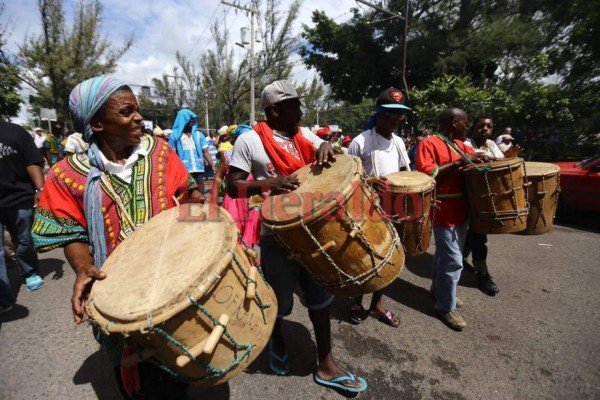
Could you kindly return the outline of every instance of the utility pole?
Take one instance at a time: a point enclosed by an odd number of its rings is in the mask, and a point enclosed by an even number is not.
[[[364,0],[355,0],[358,2],[368,6],[388,15],[392,17],[398,18],[404,21],[403,48],[402,71],[402,83],[407,96],[408,100],[410,100],[406,78],[406,60],[407,44],[408,22],[409,0],[405,0],[405,17],[400,13],[396,13],[383,8],[377,5],[371,3]]]
[[[209,120],[208,101],[208,93],[205,93],[205,112],[206,130],[206,134],[209,135]]]
[[[177,73],[177,67],[176,69],[175,67],[174,72],[175,75],[165,75],[165,77],[170,78],[174,78],[175,85],[174,88],[174,94],[175,98],[174,100],[176,104],[180,107],[181,107],[182,103],[182,95],[181,86],[179,86],[179,78],[180,78]]]
[[[255,121],[255,84],[254,77],[255,73],[254,68],[254,53],[255,31],[255,14],[257,14],[257,10],[253,8],[249,8],[238,5],[222,0],[221,3],[241,10],[250,13],[251,28],[250,39],[250,106],[250,125],[254,125]]]

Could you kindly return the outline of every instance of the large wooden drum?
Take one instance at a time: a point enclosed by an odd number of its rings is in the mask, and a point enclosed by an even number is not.
[[[464,171],[470,215],[471,227],[476,233],[487,234],[513,233],[524,230],[527,224],[528,206],[525,176],[524,161],[520,158],[510,158],[477,165],[477,168],[467,167]]]
[[[264,226],[273,231],[279,240],[290,252],[290,256],[305,266],[312,274],[317,282],[334,295],[341,296],[353,296],[373,292],[384,288],[398,276],[404,264],[404,255],[397,232],[384,215],[377,196],[366,183],[361,162],[357,157],[340,155],[331,165],[323,167],[308,165],[296,171],[301,186],[292,193],[269,197],[265,200],[261,212]]]
[[[560,168],[555,164],[539,162],[525,162],[525,168],[529,185],[528,188],[528,196],[530,207],[529,214],[527,220],[527,228],[520,233],[531,235],[537,235],[549,232],[552,228],[558,202],[560,190],[559,178],[560,174]]]
[[[139,352],[134,357],[158,364],[191,383],[202,386],[215,385],[226,381],[237,375],[259,355],[269,339],[277,316],[276,297],[243,247],[239,244],[236,226],[227,212],[214,206],[195,204],[185,204],[161,213],[130,235],[108,258],[102,268],[107,274],[106,279],[94,283],[86,308],[91,319],[104,334],[126,339]]]
[[[427,251],[430,243],[432,224],[432,213],[435,202],[435,179],[425,174],[415,171],[400,171],[386,176],[390,185],[391,196],[388,200],[386,195],[383,200],[383,208],[390,217],[399,234],[406,256],[418,255]]]

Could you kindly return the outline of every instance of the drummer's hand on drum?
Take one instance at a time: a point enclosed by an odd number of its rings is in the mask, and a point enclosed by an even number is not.
[[[316,163],[320,166],[324,164],[324,163],[328,163],[335,160],[335,154],[333,146],[329,142],[325,141],[320,146],[316,154]]]
[[[106,273],[101,271],[94,265],[88,265],[77,268],[77,274],[73,289],[73,293],[71,301],[72,303],[72,309],[75,323],[80,324],[84,319],[84,303],[89,295],[92,285],[95,280],[102,280],[106,278]]]
[[[378,193],[384,193],[389,191],[390,187],[388,179],[385,177],[380,176],[380,177],[371,178],[369,182],[374,191]]]
[[[270,178],[270,184],[271,194],[277,195],[278,194],[287,193],[296,189],[299,187],[300,183],[295,174],[287,176],[278,176],[274,178]]]
[[[488,156],[485,154],[479,153],[475,153],[477,154],[473,154],[470,158],[471,161],[475,163],[481,163],[488,162],[496,160],[496,158]]]
[[[519,153],[523,151],[524,149],[520,147],[522,146],[517,145],[513,146],[506,151],[505,150],[504,154],[506,158],[517,157]]]

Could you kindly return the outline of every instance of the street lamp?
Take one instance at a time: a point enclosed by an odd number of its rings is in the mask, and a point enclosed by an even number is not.
[[[255,32],[255,28],[254,21],[256,12],[257,13],[256,9],[241,6],[231,3],[222,0],[221,3],[250,13],[251,28],[250,29],[250,97],[250,117],[251,125],[255,123],[255,92],[254,69],[254,52]],[[243,43],[235,44],[241,47],[245,47]]]

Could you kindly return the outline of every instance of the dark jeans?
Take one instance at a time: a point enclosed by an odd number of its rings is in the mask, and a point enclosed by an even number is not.
[[[10,207],[5,208],[0,208],[0,231],[6,227],[12,238],[18,264],[20,268],[21,275],[24,279],[38,272],[38,257],[33,245],[31,234],[33,219],[33,208]],[[0,246],[0,306],[5,306],[15,303],[11,293],[10,284],[7,274],[7,268],[4,256],[4,240],[2,235]]]
[[[142,394],[134,394],[133,397],[128,396],[123,386],[119,365],[115,367],[114,371],[117,384],[123,398],[135,400],[139,399],[150,400],[177,400],[186,398],[186,394],[189,384],[173,380],[168,374],[153,364],[145,362],[138,364],[138,368],[140,383]]]
[[[488,251],[486,243],[487,243],[487,235],[474,232],[472,229],[469,229],[466,237],[464,254],[469,254],[469,250],[472,254],[473,261],[484,261],[487,259],[487,255]]]

